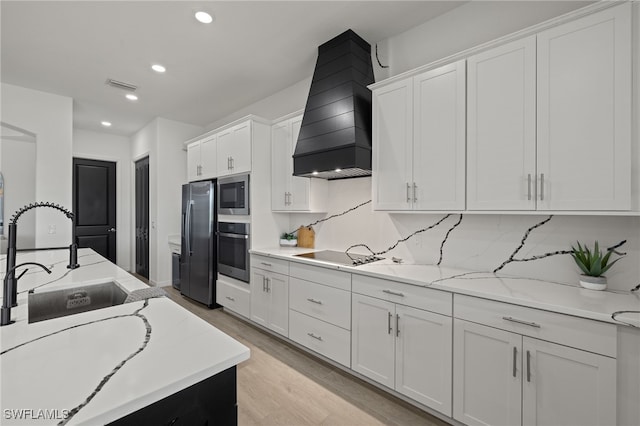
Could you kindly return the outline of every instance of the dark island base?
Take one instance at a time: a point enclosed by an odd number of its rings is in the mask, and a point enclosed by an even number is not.
[[[168,425],[176,426],[180,425],[199,426],[209,425],[224,426],[237,426],[237,396],[236,365],[224,371],[126,416],[108,424],[112,426]],[[162,374],[160,368],[157,374]]]

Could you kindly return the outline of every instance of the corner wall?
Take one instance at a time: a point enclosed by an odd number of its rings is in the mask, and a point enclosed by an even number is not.
[[[132,233],[131,216],[131,193],[133,189],[131,174],[131,151],[129,138],[120,136],[79,129],[73,129],[73,157],[105,161],[116,162],[116,192],[117,196],[116,205],[116,227],[117,231],[116,238],[116,264],[125,270],[131,271],[131,250],[130,237]]]
[[[36,191],[36,201],[47,201],[59,204],[69,209],[72,208],[72,104],[71,98],[2,83],[0,87],[1,93],[1,111],[0,121],[36,134],[36,168],[35,173]],[[50,209],[35,209],[35,243],[38,248],[68,246],[72,239],[71,221],[57,211]],[[56,234],[48,234],[49,226],[55,226]]]

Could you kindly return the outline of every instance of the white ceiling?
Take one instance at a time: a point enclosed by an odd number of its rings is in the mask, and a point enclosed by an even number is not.
[[[74,101],[74,127],[130,136],[158,116],[203,126],[220,119],[250,104],[311,76],[319,45],[350,28],[372,44],[404,31],[460,5],[458,1],[240,1],[215,2],[210,1],[0,1],[1,30],[1,78],[2,82],[72,97]],[[125,100],[123,91],[104,84],[108,78],[134,84],[140,99],[135,103]],[[206,10],[215,16],[214,23],[207,25],[197,22],[192,15],[198,10]],[[150,65],[157,62],[167,66],[166,74],[157,74],[150,70]],[[108,131],[99,124],[101,120],[111,121],[113,125]]]

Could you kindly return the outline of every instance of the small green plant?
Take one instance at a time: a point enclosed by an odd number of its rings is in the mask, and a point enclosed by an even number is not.
[[[280,238],[284,240],[294,240],[298,238],[292,233],[286,233],[286,232],[282,234]]]
[[[583,246],[577,241],[577,248],[573,246],[572,247],[571,255],[581,270],[583,271],[584,275],[595,277],[600,277],[613,266],[616,262],[620,260],[624,254],[617,252],[612,248],[606,249],[604,254],[601,250],[597,241],[595,241],[593,251],[586,244]],[[614,260],[610,261],[611,253],[617,253],[620,257]]]

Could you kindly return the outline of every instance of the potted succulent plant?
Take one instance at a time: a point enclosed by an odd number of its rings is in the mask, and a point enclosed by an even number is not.
[[[286,233],[286,232],[281,235],[280,240],[280,246],[293,247],[297,246],[297,238],[295,234],[293,233]]]
[[[606,249],[603,254],[596,240],[592,251],[586,244],[584,246],[577,242],[577,248],[572,246],[571,254],[574,260],[583,273],[580,277],[579,281],[581,286],[588,289],[597,290],[605,290],[607,286],[607,279],[604,273],[610,269],[615,263],[621,259],[624,253],[615,252],[615,248],[621,246],[619,245]],[[611,255],[614,253],[621,256],[611,261]]]

